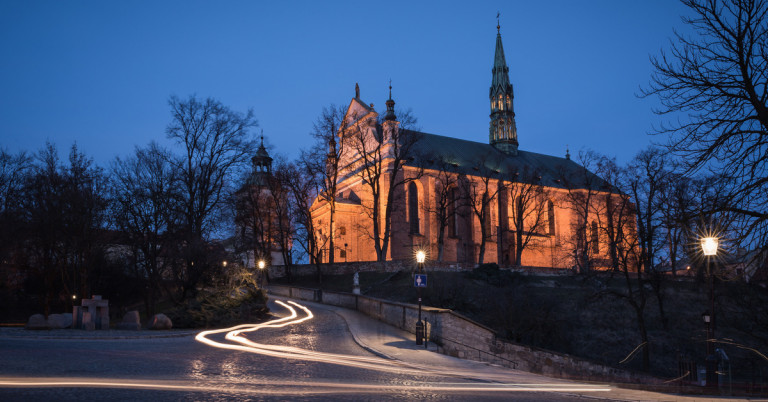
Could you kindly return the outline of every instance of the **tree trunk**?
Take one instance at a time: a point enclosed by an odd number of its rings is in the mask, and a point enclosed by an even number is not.
[[[438,235],[438,255],[437,260],[438,262],[442,262],[444,257],[444,238],[445,226],[441,225],[440,226],[440,227]]]
[[[329,225],[329,252],[328,261],[330,264],[334,263],[335,255],[335,245],[334,239],[335,235],[334,222],[335,216],[334,218],[335,212],[335,195],[330,202]]]

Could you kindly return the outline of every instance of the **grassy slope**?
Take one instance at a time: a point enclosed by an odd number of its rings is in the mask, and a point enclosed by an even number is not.
[[[423,293],[424,305],[453,309],[496,330],[499,336],[517,342],[583,357],[613,366],[638,370],[642,367],[639,352],[622,363],[641,342],[635,312],[625,300],[604,293],[608,291],[626,292],[624,280],[605,276],[587,278],[576,276],[530,276],[501,271],[496,273],[429,272],[429,287]],[[666,280],[663,284],[663,301],[668,325],[663,325],[655,294],[648,288],[644,315],[648,328],[650,343],[651,373],[671,378],[678,376],[678,358],[691,359],[703,364],[705,352],[705,327],[700,314],[708,308],[707,287],[688,278],[681,280]],[[765,354],[768,343],[768,328],[765,324],[768,296],[765,290],[734,283],[720,283],[718,287],[718,321],[717,338],[756,349]],[[410,272],[394,273],[360,273],[360,283],[363,294],[378,298],[413,303],[417,301]],[[720,344],[731,359],[734,377],[751,380],[754,366],[757,373],[768,374],[768,362],[756,353],[738,346]],[[324,276],[323,289],[351,292],[352,275]],[[293,286],[319,287],[315,277],[298,277],[293,280]],[[744,297],[753,293],[757,296]]]

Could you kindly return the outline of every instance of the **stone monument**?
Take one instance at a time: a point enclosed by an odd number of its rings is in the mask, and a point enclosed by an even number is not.
[[[73,328],[90,330],[97,329],[109,329],[109,315],[108,300],[103,300],[100,295],[94,295],[92,299],[82,299],[81,306],[75,306],[73,309]]]

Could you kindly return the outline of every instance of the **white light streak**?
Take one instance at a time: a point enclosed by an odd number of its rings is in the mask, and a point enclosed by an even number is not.
[[[312,380],[286,380],[279,378],[261,378],[244,380],[222,379],[205,380],[197,379],[175,380],[160,380],[129,378],[18,377],[0,377],[0,388],[100,388],[234,394],[275,395],[371,394],[394,393],[481,393],[548,392],[579,393],[606,392],[612,390],[609,386],[581,384],[573,382],[521,383],[509,382],[513,375],[506,376],[479,373],[468,369],[464,370],[429,367],[376,357],[359,356],[317,352],[301,348],[257,343],[245,338],[244,334],[251,333],[264,328],[277,328],[299,324],[313,318],[312,311],[297,303],[276,301],[290,312],[288,316],[259,324],[245,324],[223,329],[202,331],[196,336],[196,340],[212,347],[258,354],[280,358],[320,362],[369,369],[393,374],[446,376],[480,380],[484,382],[439,382],[411,381],[407,384],[399,384],[368,382]],[[211,340],[208,336],[225,333],[225,339],[234,343],[224,343]],[[296,308],[302,311],[301,318]]]
[[[408,363],[376,357],[359,356],[319,352],[296,347],[263,344],[252,341],[244,337],[243,333],[250,333],[265,328],[276,328],[299,324],[315,317],[307,307],[291,301],[289,305],[281,301],[275,301],[290,312],[289,316],[259,324],[247,324],[224,329],[205,331],[197,335],[195,339],[212,347],[249,352],[274,357],[327,363],[374,370],[395,374],[418,375],[431,375],[488,380],[485,376],[481,377],[477,372],[466,370],[455,370]],[[496,383],[471,384],[463,383],[452,385],[450,390],[480,390],[574,392],[598,392],[611,391],[609,386],[581,384],[567,382],[559,383],[521,384],[500,382]],[[226,332],[225,339],[239,344],[234,344],[217,342],[207,338],[208,335]],[[429,385],[429,389],[441,389],[446,386],[444,382],[439,385]],[[293,306],[301,309],[305,315],[301,318]]]

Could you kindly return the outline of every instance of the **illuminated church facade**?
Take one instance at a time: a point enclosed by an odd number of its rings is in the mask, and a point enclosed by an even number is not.
[[[609,246],[600,229],[607,221],[604,210],[598,204],[612,196],[606,183],[570,159],[570,155],[557,157],[520,150],[515,120],[513,87],[510,81],[500,31],[498,27],[489,98],[490,105],[489,142],[482,143],[411,130],[402,127],[395,114],[391,91],[385,116],[381,116],[360,98],[359,87],[349,104],[344,125],[340,128],[336,141],[345,145],[338,161],[338,180],[334,209],[328,199],[320,197],[313,203],[312,215],[318,236],[326,246],[320,262],[338,262],[377,261],[373,219],[379,219],[379,244],[384,243],[385,211],[390,208],[390,227],[387,247],[381,260],[412,261],[415,250],[426,250],[430,261],[461,267],[493,262],[506,266],[573,268],[586,252],[593,261],[607,258]],[[377,199],[367,171],[372,165],[363,153],[380,154],[378,185],[380,195]],[[394,181],[399,182],[388,199],[386,191],[393,180],[388,174],[395,169]],[[405,147],[403,143],[411,144],[408,155],[397,155]],[[331,235],[334,241],[332,249],[328,247]],[[374,203],[379,204],[378,213],[374,213]],[[577,199],[585,205],[574,205]],[[359,146],[350,145],[356,139]]]

